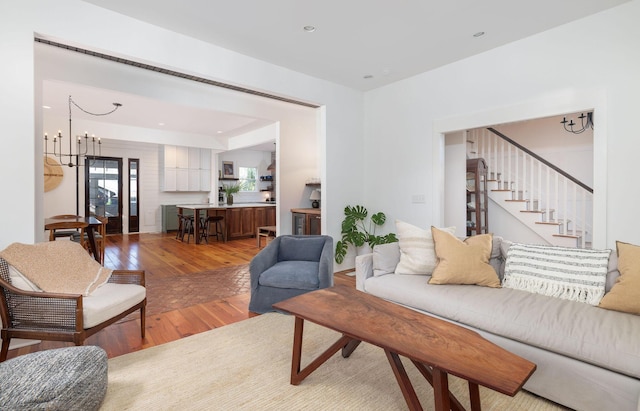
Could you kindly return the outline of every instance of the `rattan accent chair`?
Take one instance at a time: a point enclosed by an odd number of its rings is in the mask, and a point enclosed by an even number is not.
[[[0,334],[2,345],[0,353],[0,362],[6,360],[11,339],[16,338],[73,342],[76,345],[83,345],[87,338],[131,313],[140,310],[141,338],[145,338],[145,321],[146,291],[130,285],[145,286],[145,272],[141,270],[114,270],[108,282],[87,297],[77,294],[66,294],[27,290],[13,286],[8,262],[0,257],[0,316],[2,323]]]

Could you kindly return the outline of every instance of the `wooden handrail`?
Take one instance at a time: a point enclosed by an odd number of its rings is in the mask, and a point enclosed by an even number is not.
[[[539,161],[555,171],[584,189],[593,195],[593,189],[582,182],[543,158],[508,137],[495,129],[488,126],[487,130],[488,130],[504,140],[518,148]]]

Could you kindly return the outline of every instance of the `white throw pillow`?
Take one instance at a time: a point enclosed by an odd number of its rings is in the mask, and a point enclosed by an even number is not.
[[[431,274],[438,262],[437,256],[436,256],[434,243],[430,229],[423,229],[402,221],[396,219],[396,233],[399,240],[400,256],[400,260],[395,271],[396,274],[415,274],[420,275]],[[455,227],[441,228],[441,230],[449,233],[455,235]]]
[[[395,272],[398,263],[400,258],[400,252],[398,242],[394,242],[386,244],[376,245],[373,248],[373,272],[374,276],[378,276]]]

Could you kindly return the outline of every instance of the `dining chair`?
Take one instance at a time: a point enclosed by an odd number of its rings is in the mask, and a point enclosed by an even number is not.
[[[85,248],[85,229],[90,225],[84,221],[59,221],[61,222],[50,223],[46,226],[50,231],[49,241],[54,241],[58,238],[61,238],[55,235],[58,230],[67,230],[72,229],[71,240],[77,233],[78,241]]]
[[[94,239],[99,252],[99,262],[104,265],[105,249],[106,232],[106,228],[108,221],[108,217],[102,216],[93,215],[93,217],[100,221],[101,223],[98,228],[94,234]],[[78,242],[81,235],[83,237],[83,241],[81,244],[90,252],[89,244],[89,240],[88,233],[84,232],[84,233],[75,232],[72,236],[70,240]]]
[[[53,241],[58,238],[71,237],[73,234],[78,232],[77,230],[59,229],[57,230],[50,230],[49,241]],[[62,214],[60,215],[56,215],[49,218],[54,219],[71,219],[77,218],[81,217],[76,215],[70,214]]]

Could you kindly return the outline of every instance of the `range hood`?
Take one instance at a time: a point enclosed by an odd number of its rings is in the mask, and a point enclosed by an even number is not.
[[[275,151],[273,152],[271,152],[271,163],[267,168],[268,171],[275,171],[276,169],[275,155]]]

